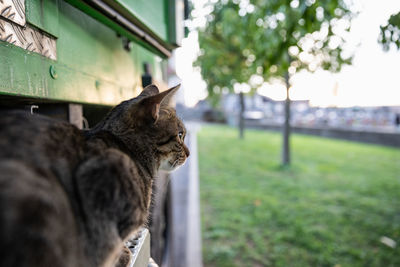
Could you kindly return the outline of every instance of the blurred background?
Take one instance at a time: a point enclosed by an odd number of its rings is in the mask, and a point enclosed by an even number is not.
[[[398,78],[400,67],[400,2],[363,0],[346,1],[278,0],[274,1],[252,0],[226,0],[222,1],[192,0],[190,18],[184,22],[189,31],[180,48],[175,50],[170,64],[177,71],[169,81],[171,85],[181,80],[184,89],[177,98],[177,109],[190,126],[195,125],[198,138],[202,253],[204,266],[400,266],[400,95]]]

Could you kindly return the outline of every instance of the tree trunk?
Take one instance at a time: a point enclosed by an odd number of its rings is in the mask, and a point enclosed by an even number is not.
[[[283,130],[283,141],[282,160],[282,164],[287,167],[290,163],[290,146],[289,142],[290,130],[290,104],[289,91],[290,87],[289,80],[289,74],[290,73],[286,72],[285,77],[286,88],[285,111],[285,118]]]
[[[239,95],[240,108],[239,117],[239,125],[238,123],[239,129],[239,138],[242,139],[244,138],[244,111],[245,109],[244,96],[243,92],[240,92]]]

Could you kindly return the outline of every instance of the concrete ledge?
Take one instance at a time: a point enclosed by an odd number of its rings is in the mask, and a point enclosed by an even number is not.
[[[202,252],[201,237],[200,214],[199,187],[198,164],[197,141],[197,132],[199,128],[198,124],[192,123],[185,123],[188,132],[185,141],[190,151],[190,156],[185,164],[179,169],[171,174],[169,203],[168,212],[168,239],[166,260],[162,266],[165,267],[202,267]]]

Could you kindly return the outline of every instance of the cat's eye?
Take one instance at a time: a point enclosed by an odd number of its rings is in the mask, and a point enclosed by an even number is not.
[[[178,135],[179,138],[182,142],[184,139],[184,137],[183,132],[179,132]]]

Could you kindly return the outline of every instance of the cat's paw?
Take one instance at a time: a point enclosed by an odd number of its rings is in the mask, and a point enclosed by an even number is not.
[[[120,256],[116,265],[114,266],[117,267],[128,267],[132,257],[132,252],[125,246],[124,246]]]

